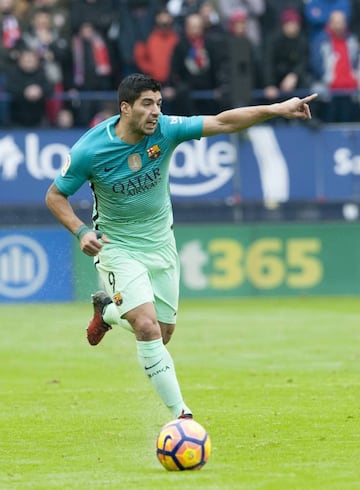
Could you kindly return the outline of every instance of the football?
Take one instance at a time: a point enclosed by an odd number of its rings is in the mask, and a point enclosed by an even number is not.
[[[211,441],[209,435],[202,425],[192,419],[183,418],[171,421],[164,426],[160,431],[156,441],[156,449],[157,457],[162,465],[169,471],[177,471],[201,469],[207,461],[211,452]]]

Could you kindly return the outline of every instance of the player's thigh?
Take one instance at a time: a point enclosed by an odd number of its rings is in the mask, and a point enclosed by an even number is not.
[[[146,266],[140,261],[124,250],[112,248],[109,248],[101,251],[96,262],[96,268],[100,276],[105,289],[112,300],[118,307],[119,311],[122,316],[129,311],[143,304],[154,302],[154,296],[152,287]]]
[[[179,295],[179,289],[180,267],[179,260],[176,252],[171,248],[159,251],[156,266],[150,265],[150,277],[155,300],[155,308],[159,322],[164,324],[175,325],[178,307]]]

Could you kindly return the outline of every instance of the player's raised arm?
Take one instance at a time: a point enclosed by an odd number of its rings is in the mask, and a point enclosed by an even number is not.
[[[283,117],[287,119],[301,119],[306,120],[311,118],[309,103],[317,97],[316,93],[303,98],[293,97],[283,102],[263,105],[243,107],[224,111],[214,116],[205,116],[202,136],[209,136],[224,133],[232,133],[240,131],[254,125],[275,117]]]

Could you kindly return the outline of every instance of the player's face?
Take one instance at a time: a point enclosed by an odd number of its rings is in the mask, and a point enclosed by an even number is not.
[[[161,109],[162,98],[160,92],[154,92],[150,90],[148,91],[144,91],[134,103],[132,107],[129,107],[129,113],[128,124],[131,131],[140,135],[150,135],[154,133],[156,129]]]

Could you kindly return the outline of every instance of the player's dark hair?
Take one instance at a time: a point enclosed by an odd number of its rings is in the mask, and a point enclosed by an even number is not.
[[[134,73],[129,75],[123,79],[119,85],[118,90],[118,104],[120,112],[121,110],[121,103],[124,101],[131,105],[138,99],[142,92],[149,90],[156,92],[161,90],[161,84],[156,80],[146,75],[138,73]]]

